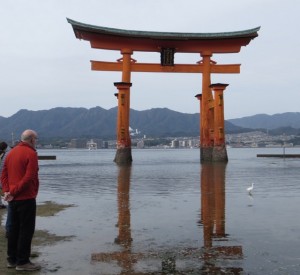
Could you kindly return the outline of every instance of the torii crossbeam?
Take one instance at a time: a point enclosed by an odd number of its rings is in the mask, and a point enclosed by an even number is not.
[[[132,162],[131,148],[131,142],[129,130],[131,72],[182,73],[202,73],[202,95],[197,95],[201,106],[200,110],[201,128],[200,140],[201,162],[221,161],[224,162],[228,161],[225,144],[223,94],[223,91],[228,84],[215,84],[211,86],[211,73],[223,74],[232,73],[240,73],[240,64],[227,64],[219,65],[210,58],[215,54],[238,53],[242,46],[248,45],[252,39],[258,36],[259,27],[252,29],[242,31],[215,33],[191,33],[157,32],[126,30],[110,28],[86,24],[69,19],[66,20],[72,25],[76,38],[90,41],[91,47],[94,48],[120,51],[122,57],[115,62],[90,61],[92,70],[101,71],[118,71],[122,72],[122,80],[113,84],[119,89],[117,94],[118,102],[117,141],[117,151],[114,161],[118,163],[128,163]],[[131,57],[135,51],[150,52],[156,52],[160,53],[160,63],[139,63]],[[174,58],[175,53],[199,53],[202,58],[202,60],[196,64],[174,64]],[[215,92],[215,98],[212,92],[212,88]]]

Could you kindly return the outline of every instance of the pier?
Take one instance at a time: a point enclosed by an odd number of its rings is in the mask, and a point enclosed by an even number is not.
[[[300,154],[257,154],[257,157],[261,157],[274,158],[300,158]]]
[[[56,156],[54,155],[39,155],[38,158],[38,160],[56,160]]]

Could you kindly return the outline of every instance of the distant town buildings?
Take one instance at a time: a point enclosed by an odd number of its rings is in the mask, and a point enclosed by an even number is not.
[[[143,139],[137,142],[137,148],[140,149],[144,148],[144,140]]]
[[[95,142],[94,141],[92,138],[91,140],[87,141],[86,147],[88,148],[86,149],[93,150],[97,150],[98,146],[99,145]]]
[[[260,147],[293,147],[294,145],[291,141],[296,137],[293,135],[286,135],[284,134],[275,136],[273,135],[268,135],[267,133],[259,131],[255,131],[253,132],[234,134],[227,134],[226,137],[226,142],[228,146],[236,148],[247,147],[253,147],[251,148]]]
[[[107,146],[107,143],[104,143],[102,139],[86,139],[83,138],[79,139],[71,139],[67,147],[71,149],[78,148],[83,148],[91,150],[99,149],[104,148]]]
[[[226,146],[234,148],[244,148],[266,147],[264,148],[273,147],[295,147],[298,143],[294,144],[293,142],[298,136],[284,134],[275,136],[261,131],[254,131],[254,132],[231,134],[226,134]],[[200,137],[181,137],[149,138],[142,134],[137,134],[139,131],[134,130],[132,137],[132,148],[140,149],[147,148],[167,149],[186,148],[200,148]],[[112,149],[116,148],[116,140],[105,140],[97,138],[88,139],[86,138],[75,138],[68,141],[52,144],[39,144],[37,148],[52,149],[56,148],[75,149]]]
[[[171,148],[179,148],[179,140],[177,139],[173,140],[171,142]]]

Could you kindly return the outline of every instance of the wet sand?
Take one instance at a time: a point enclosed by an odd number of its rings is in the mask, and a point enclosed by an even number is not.
[[[53,234],[46,230],[36,230],[34,236],[32,246],[31,260],[37,263],[40,255],[39,248],[52,245],[58,242],[62,242],[71,240],[73,236],[60,236]],[[24,274],[24,272],[19,272],[13,269],[8,269],[6,266],[6,249],[5,226],[6,209],[1,209],[0,214],[0,221],[2,221],[0,229],[0,274]],[[71,207],[74,205],[69,205],[59,204],[49,201],[45,202],[37,206],[37,217],[49,217],[54,216],[61,211],[69,207]],[[34,273],[54,272],[58,271],[60,267],[55,267],[50,270],[46,270],[43,266],[44,270]]]

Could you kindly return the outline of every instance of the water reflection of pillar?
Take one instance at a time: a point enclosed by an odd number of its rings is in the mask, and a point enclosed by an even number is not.
[[[215,204],[215,217],[216,229],[215,236],[218,237],[224,237],[226,236],[225,229],[225,173],[226,163],[218,163],[213,166],[214,168],[214,182]]]
[[[234,245],[228,245],[230,242],[225,231],[225,185],[226,163],[203,163],[201,166],[201,223],[203,226],[203,240],[205,251],[204,249],[203,257],[204,263],[201,270],[207,274],[224,274],[236,274],[240,274],[244,270],[237,265],[240,263],[232,261],[230,264],[236,264],[237,266],[229,266],[226,262],[226,267],[222,266],[222,262],[225,266],[225,260],[235,260],[242,259],[243,256],[242,247]],[[217,260],[221,260],[217,265]]]
[[[207,163],[201,165],[201,209],[204,239],[204,248],[210,248],[213,246],[212,241],[212,237],[226,237],[225,226],[225,175],[226,163],[217,163],[213,164]]]
[[[131,169],[131,165],[119,165],[118,182],[118,223],[117,225],[119,229],[118,235],[115,239],[115,243],[119,244],[123,249],[122,251],[93,253],[91,256],[91,260],[97,262],[104,262],[117,261],[117,262],[121,269],[121,272],[117,274],[134,274],[134,266],[143,255],[140,253],[132,253],[131,248],[132,240],[131,235],[130,200],[130,189]]]
[[[204,248],[208,248],[212,247],[212,239],[214,224],[214,219],[213,215],[214,211],[214,186],[213,165],[208,163],[206,164],[202,164],[201,169],[201,221],[203,226],[204,244]]]
[[[131,165],[122,166],[119,166],[118,183],[118,224],[119,232],[118,236],[115,240],[115,242],[120,244],[127,248],[129,247],[132,241],[131,235],[130,216],[130,199],[129,195],[130,189]]]

